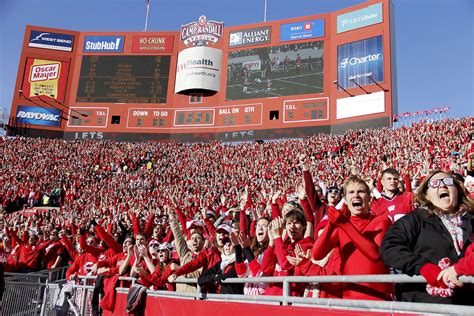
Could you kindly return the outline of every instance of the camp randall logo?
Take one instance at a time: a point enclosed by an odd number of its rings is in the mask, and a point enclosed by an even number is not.
[[[223,30],[224,26],[223,22],[219,22],[211,20],[207,20],[206,16],[202,15],[197,22],[192,22],[181,26],[181,30],[180,37],[181,41],[187,46],[191,44],[194,46],[202,46],[206,45],[210,42],[216,44],[223,35]]]

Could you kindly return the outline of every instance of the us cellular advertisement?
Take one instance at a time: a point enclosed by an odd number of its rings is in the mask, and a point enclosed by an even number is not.
[[[28,124],[44,126],[50,126],[59,127],[61,118],[61,111],[57,109],[51,108],[47,108],[31,106],[18,106],[16,116],[16,122],[22,124]]]
[[[382,36],[379,36],[371,38],[338,46],[338,84],[344,88],[352,88],[357,86],[354,81],[361,86],[371,84],[374,82],[369,79],[370,76],[375,82],[384,82],[383,51]]]
[[[382,9],[383,11],[382,3],[377,3],[379,4],[372,5],[364,9],[358,10],[337,16],[337,33],[340,33],[364,27],[383,22],[383,18]]]

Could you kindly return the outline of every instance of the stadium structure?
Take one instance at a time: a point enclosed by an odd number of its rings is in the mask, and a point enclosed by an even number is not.
[[[153,32],[84,32],[33,26],[26,27],[7,131],[8,135],[17,135],[71,139],[97,139],[182,141],[186,142],[215,140],[232,141],[301,137],[318,133],[341,133],[348,129],[391,126],[393,115],[397,113],[394,30],[391,1],[370,1],[334,12],[275,21],[228,27],[203,15],[183,25],[179,31]]]

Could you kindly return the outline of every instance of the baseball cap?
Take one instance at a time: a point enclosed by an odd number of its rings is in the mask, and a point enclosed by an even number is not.
[[[202,222],[203,221],[197,220],[190,220],[192,221],[187,221],[186,224],[186,229],[189,229],[187,230],[194,228],[200,228],[204,226]]]
[[[216,218],[216,213],[214,211],[210,210],[209,209],[206,213],[206,214],[208,217],[211,216],[215,218]]]
[[[219,231],[228,233],[229,235],[231,232],[232,227],[230,225],[226,224],[222,224],[217,227],[216,232],[220,232]]]
[[[165,250],[172,251],[173,247],[171,243],[165,242],[163,243],[161,243],[158,248],[159,252],[161,250]]]

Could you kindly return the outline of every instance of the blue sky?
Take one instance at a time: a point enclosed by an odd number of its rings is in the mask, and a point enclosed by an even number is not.
[[[447,114],[451,117],[473,116],[474,112],[473,92],[474,88],[474,0],[392,0],[395,6],[396,42],[398,85],[399,112],[414,111],[442,106],[451,106],[451,111]],[[145,0],[0,0],[0,109],[4,108],[9,113],[13,94],[24,32],[26,24],[80,31],[143,31],[145,16]],[[241,25],[263,21],[265,0],[150,0],[150,13],[147,31],[178,31],[181,25],[196,20],[202,13],[210,19],[223,21],[226,26]],[[364,2],[355,0],[267,0],[267,20],[276,20],[329,12]]]

